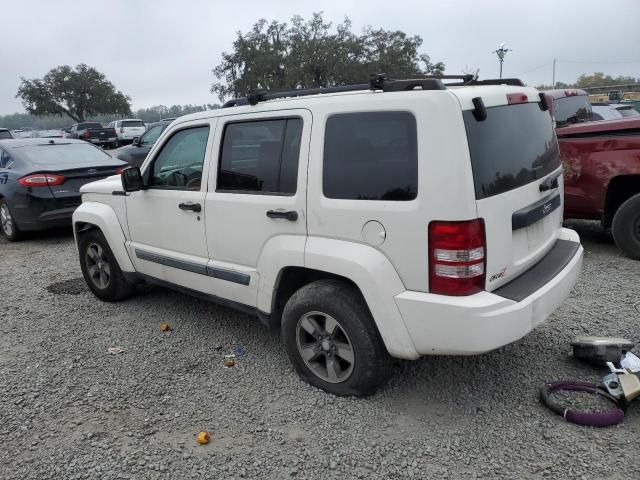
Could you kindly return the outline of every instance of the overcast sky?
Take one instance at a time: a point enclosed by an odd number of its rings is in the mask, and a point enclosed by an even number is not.
[[[326,0],[318,2],[283,0],[104,0],[98,1],[28,0],[14,1],[2,0],[2,38],[0,49],[0,115],[24,110],[15,95],[21,78],[41,77],[56,65],[87,63],[102,72],[121,90],[132,98],[134,109],[156,105],[216,103],[218,99],[208,91],[214,78],[211,70],[220,60],[221,52],[230,50],[237,31],[246,32],[258,18],[285,20],[298,13],[307,19],[315,11],[324,11],[325,19],[338,22],[348,15],[356,32],[368,25],[420,35],[425,40],[420,51],[430,55],[433,61],[445,61],[447,73],[460,73],[466,66],[480,69],[480,77],[495,77],[498,73],[497,58],[492,52],[503,41],[514,51],[507,53],[503,75],[520,77],[530,84],[551,83],[553,58],[558,58],[556,77],[557,81],[572,82],[583,72],[603,71],[609,74],[640,76],[640,0],[444,0],[366,0]]]

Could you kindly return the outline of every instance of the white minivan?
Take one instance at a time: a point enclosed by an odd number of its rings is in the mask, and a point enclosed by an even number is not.
[[[163,133],[140,166],[81,188],[83,203],[74,213],[73,222],[81,267],[88,286],[100,300],[115,301],[132,294],[139,283],[155,283],[250,313],[280,334],[289,358],[303,380],[336,395],[367,395],[382,386],[392,369],[391,358],[415,359],[423,355],[469,355],[489,351],[519,339],[545,320],[569,296],[581,269],[583,249],[576,233],[563,227],[563,180],[558,145],[545,96],[516,80],[479,80],[467,75],[445,85],[450,76],[391,81],[379,75],[368,84],[286,92],[259,92],[227,102],[223,108],[179,117]]]
[[[121,119],[123,120],[112,121],[107,126],[115,129],[117,134],[119,144],[131,143],[135,137],[140,137],[146,130],[144,122],[139,119]]]

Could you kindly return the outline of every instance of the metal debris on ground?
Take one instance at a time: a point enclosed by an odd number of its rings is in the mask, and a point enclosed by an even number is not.
[[[125,351],[123,347],[110,347],[107,349],[107,353],[110,354],[115,355],[123,353]]]

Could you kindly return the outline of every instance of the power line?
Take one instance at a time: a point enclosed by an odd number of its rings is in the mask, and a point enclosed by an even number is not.
[[[624,61],[584,61],[572,60],[558,59],[558,62],[567,63],[591,64],[640,64],[640,61],[632,61],[628,62]]]
[[[547,62],[543,64],[531,69],[524,72],[518,75],[515,76],[518,77],[529,73],[540,69],[549,65],[551,65],[552,62]]]

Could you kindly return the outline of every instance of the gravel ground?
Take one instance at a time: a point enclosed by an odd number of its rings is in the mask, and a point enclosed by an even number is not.
[[[636,479],[639,471],[640,403],[630,406],[624,424],[600,430],[568,424],[539,405],[538,388],[544,381],[567,378],[598,381],[606,372],[575,362],[570,356],[569,339],[583,334],[624,336],[639,342],[640,304],[640,263],[623,258],[607,236],[588,223],[572,223],[583,237],[586,253],[583,275],[568,301],[545,324],[517,343],[482,356],[425,358],[414,362],[399,362],[391,382],[380,393],[365,399],[333,397],[298,380],[277,339],[269,335],[257,321],[245,315],[159,288],[118,304],[99,303],[83,285],[70,231],[41,234],[14,245],[0,239],[0,479],[50,478],[218,478],[313,479],[336,478],[559,478]],[[236,368],[222,369],[223,357],[239,346],[247,352]],[[201,429],[211,431],[212,442],[199,446],[194,437]],[[108,347],[122,347],[122,354],[107,354]],[[167,321],[173,331],[160,332],[160,323]]]

